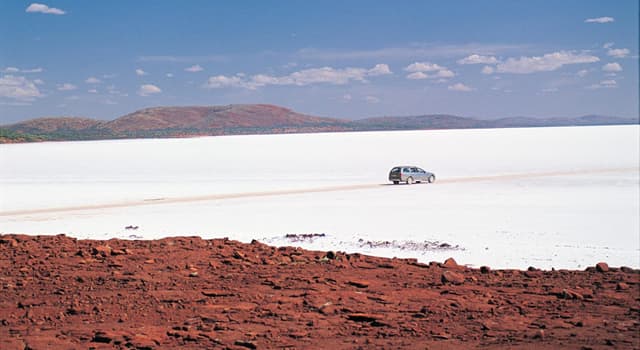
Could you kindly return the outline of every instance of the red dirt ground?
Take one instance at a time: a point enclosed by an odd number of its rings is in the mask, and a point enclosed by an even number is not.
[[[163,348],[280,349],[287,348],[348,349],[504,349],[640,349],[640,271],[627,268],[611,268],[602,263],[585,271],[496,270],[467,268],[449,260],[444,263],[421,264],[411,259],[391,259],[344,253],[309,251],[290,247],[276,248],[256,242],[246,244],[225,239],[204,240],[196,237],[184,237],[147,241],[110,240],[106,241],[78,240],[64,236],[1,235],[0,243],[0,349],[150,349]]]

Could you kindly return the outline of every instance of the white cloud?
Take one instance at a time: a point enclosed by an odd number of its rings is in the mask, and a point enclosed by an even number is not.
[[[236,87],[241,87],[250,88],[245,81],[241,78],[237,76],[228,77],[223,75],[214,76],[210,77],[204,87],[211,88]]]
[[[66,83],[62,84],[58,84],[57,86],[57,90],[62,91],[71,91],[77,89],[77,86],[74,85],[69,83]]]
[[[31,69],[21,69],[14,67],[8,67],[4,69],[3,72],[8,73],[39,73],[44,71],[44,69],[40,67]]]
[[[136,69],[135,71],[136,75],[141,76],[147,75],[148,73],[141,69]]]
[[[36,79],[32,81],[37,85],[43,85],[44,83],[44,81],[40,79]]]
[[[630,50],[625,48],[620,48],[622,49],[610,49],[607,51],[607,55],[619,58],[623,58],[630,54]]]
[[[94,77],[90,77],[86,79],[85,82],[91,84],[96,84],[101,83],[101,80],[97,78]]]
[[[604,80],[596,84],[592,84],[592,85],[585,87],[588,89],[592,89],[611,88],[615,88],[617,87],[617,83],[616,80],[610,79],[608,80]]]
[[[175,76],[171,73],[166,73],[166,77],[171,78],[173,78]]]
[[[413,73],[406,75],[407,79],[416,80],[425,79],[429,78],[429,76],[423,72],[413,72]]]
[[[596,18],[590,18],[585,20],[584,22],[587,23],[605,23],[614,22],[615,20],[614,18],[610,17],[600,17]]]
[[[426,72],[442,70],[447,68],[440,66],[440,65],[428,62],[416,62],[411,64],[404,68],[405,71],[412,72]]]
[[[481,71],[482,74],[484,74],[488,75],[494,73],[495,70],[496,69],[490,66],[484,66]]]
[[[145,85],[141,85],[137,93],[141,96],[148,96],[154,94],[161,93],[162,91],[160,88],[155,85],[151,84],[143,84]]]
[[[455,73],[445,67],[439,65],[434,63],[426,62],[415,62],[404,68],[405,71],[413,73],[406,75],[407,79],[417,79],[440,78],[449,78],[455,76]],[[435,74],[426,74],[426,72],[435,72]]]
[[[456,83],[456,84],[448,86],[448,90],[454,91],[467,92],[471,91],[474,89],[470,87],[461,83]]]
[[[475,43],[459,45],[438,45],[419,43],[405,47],[390,47],[368,50],[347,50],[304,48],[296,52],[295,56],[304,59],[325,60],[329,61],[348,60],[361,60],[372,59],[379,60],[392,59],[396,60],[405,59],[427,58],[440,57],[459,57],[473,53],[488,55],[495,55],[496,53],[519,50],[527,46],[525,45],[495,44],[479,44]]]
[[[473,54],[457,61],[457,63],[462,65],[469,64],[496,64],[498,63],[498,59],[496,57],[492,56],[484,56],[476,54]]]
[[[576,73],[579,77],[585,77],[588,73],[589,71],[587,69],[584,69],[579,71]]]
[[[454,77],[455,75],[455,73],[450,70],[446,69],[445,69],[438,71],[435,77],[443,78],[447,78]]]
[[[380,99],[374,96],[367,96],[364,98],[367,103],[373,103],[371,104],[379,103],[380,101]]]
[[[0,78],[0,97],[4,97],[9,98],[26,101],[32,101],[34,98],[42,96],[35,83],[21,76],[5,75]]]
[[[623,70],[620,64],[616,62],[612,62],[614,63],[609,63],[605,64],[602,68],[603,71],[608,72],[619,72]]]
[[[64,15],[66,12],[62,10],[57,8],[49,7],[47,5],[36,3],[32,3],[26,8],[25,12],[36,13],[52,14],[57,15]]]
[[[250,78],[246,78],[243,74],[237,74],[234,76],[228,76],[220,75],[210,77],[204,86],[208,88],[237,87],[252,89],[268,85],[290,85],[303,86],[322,83],[338,85],[343,85],[353,81],[367,82],[366,77],[392,74],[387,64],[377,64],[372,69],[358,68],[350,68],[338,69],[330,67],[313,68],[297,71],[285,76],[274,76],[263,74],[259,74],[255,75]]]
[[[575,54],[571,52],[561,51],[542,55],[529,57],[523,56],[519,58],[509,58],[505,61],[497,65],[496,71],[500,73],[527,74],[546,71],[552,71],[560,68],[564,65],[572,64],[589,63],[597,62],[601,59],[595,56],[584,54]]]
[[[230,57],[219,55],[197,56],[182,56],[160,55],[154,56],[141,56],[137,57],[137,62],[167,62],[184,63],[207,62],[226,62],[230,60]]]
[[[39,73],[44,71],[44,69],[39,67],[38,68],[30,69],[25,69],[21,70],[21,73]]]
[[[559,89],[555,87],[551,87],[553,88],[547,88],[540,90],[544,93],[551,93],[559,91]]]
[[[613,47],[613,45],[616,43],[612,42],[608,42],[604,44],[603,47],[603,48],[607,49]]]
[[[200,65],[196,64],[197,65],[194,65],[184,69],[185,71],[190,72],[194,72],[192,73],[203,71],[204,69]]]
[[[368,71],[368,75],[371,76],[375,76],[392,74],[391,70],[387,64],[376,64],[375,66]]]
[[[347,101],[351,101],[352,100],[352,96],[350,94],[346,94],[342,96],[343,100]]]
[[[97,89],[90,89],[86,91],[89,93],[98,93]]]
[[[31,106],[32,104],[33,103],[27,102],[6,102],[0,101],[0,105],[11,106]]]

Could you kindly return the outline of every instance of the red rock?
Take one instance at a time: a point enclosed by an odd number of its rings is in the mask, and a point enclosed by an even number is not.
[[[235,345],[243,347],[250,349],[257,349],[257,345],[255,342],[246,340],[237,340],[234,342],[234,346]]]
[[[107,245],[98,245],[100,246],[93,247],[92,250],[92,254],[95,255],[100,255],[104,257],[111,255],[112,249]]]
[[[449,283],[456,284],[462,284],[465,282],[465,278],[463,274],[457,272],[449,271],[445,271],[441,276],[441,280],[443,284]]]
[[[354,286],[358,288],[366,288],[369,286],[369,282],[360,280],[349,280],[351,281],[347,281],[347,284]]]
[[[616,349],[633,349],[640,341],[640,325],[637,321],[640,271],[629,269],[609,269],[607,274],[581,271],[548,271],[490,270],[458,268],[442,268],[443,264],[419,266],[415,259],[388,259],[358,254],[335,253],[333,260],[321,260],[327,253],[286,247],[282,249],[256,243],[246,244],[226,239],[203,240],[191,236],[142,241],[110,241],[76,240],[62,236],[26,236],[0,235],[0,239],[16,239],[19,249],[9,249],[7,245],[0,245],[0,349],[24,348],[28,345],[55,350],[74,348],[84,349],[215,348],[322,348],[404,349],[439,348],[457,350],[472,348],[500,349],[506,347],[552,349],[559,348],[578,349],[584,346],[603,347],[608,339]],[[92,252],[98,246],[125,247],[130,252],[122,256],[95,254],[96,259],[72,255],[75,251]],[[447,279],[457,275],[463,285],[451,286]],[[265,258],[279,264],[250,263],[254,260],[260,262]],[[233,258],[234,252],[243,253],[246,259]],[[200,272],[199,278],[188,278],[188,273]],[[145,264],[151,258],[155,263]]]
[[[616,286],[616,290],[623,291],[624,291],[629,289],[629,285],[627,283],[623,282],[618,282]]]
[[[584,296],[580,293],[574,290],[567,289],[563,289],[561,293],[558,295],[560,298],[567,299],[574,299],[583,300],[584,298]]]
[[[205,290],[202,290],[202,294],[209,297],[223,297],[232,296],[236,294],[234,292],[226,290],[216,290],[209,289]]]
[[[348,314],[347,317],[348,319],[357,322],[371,322],[379,320],[383,318],[383,316],[373,314],[361,313],[351,313],[353,314]]]
[[[458,268],[460,267],[455,260],[456,259],[451,258],[447,258],[442,265],[443,267],[450,268]]]
[[[120,249],[112,249],[111,251],[111,255],[115,256],[122,255],[127,255],[127,254],[126,250]]]
[[[150,350],[158,348],[159,343],[154,340],[147,335],[135,334],[127,339],[126,345],[128,348],[132,347],[138,350]]]
[[[1,238],[0,240],[0,244],[3,244],[13,248],[18,247],[18,241],[12,238]]]
[[[595,267],[596,267],[596,271],[604,273],[609,271],[609,267],[607,263],[603,262],[598,262],[600,263],[597,263]]]

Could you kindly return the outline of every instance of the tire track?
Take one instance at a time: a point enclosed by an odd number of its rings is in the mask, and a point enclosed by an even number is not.
[[[261,191],[206,195],[165,198],[156,198],[132,201],[85,205],[33,209],[19,210],[0,212],[0,216],[19,216],[37,214],[84,211],[93,210],[169,204],[248,198],[254,198],[314,193],[349,191],[380,188],[386,188],[393,185],[389,183],[383,184],[369,184],[334,186],[329,186],[312,188],[290,189],[267,191]],[[534,172],[452,178],[436,180],[435,184],[450,184],[495,181],[505,181],[532,178],[610,173],[629,172],[640,172],[640,168],[608,168],[604,169],[595,169],[564,171],[544,172]]]

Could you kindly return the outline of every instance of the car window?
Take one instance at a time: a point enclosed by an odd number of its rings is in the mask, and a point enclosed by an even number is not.
[[[418,168],[418,172],[422,173],[426,173],[426,171],[420,168]]]
[[[391,172],[394,173],[400,172],[400,168],[396,167],[392,169]]]
[[[403,168],[403,172],[411,172],[410,168]]]
[[[415,173],[419,172],[418,171],[418,169],[416,168],[411,168],[411,171]]]

